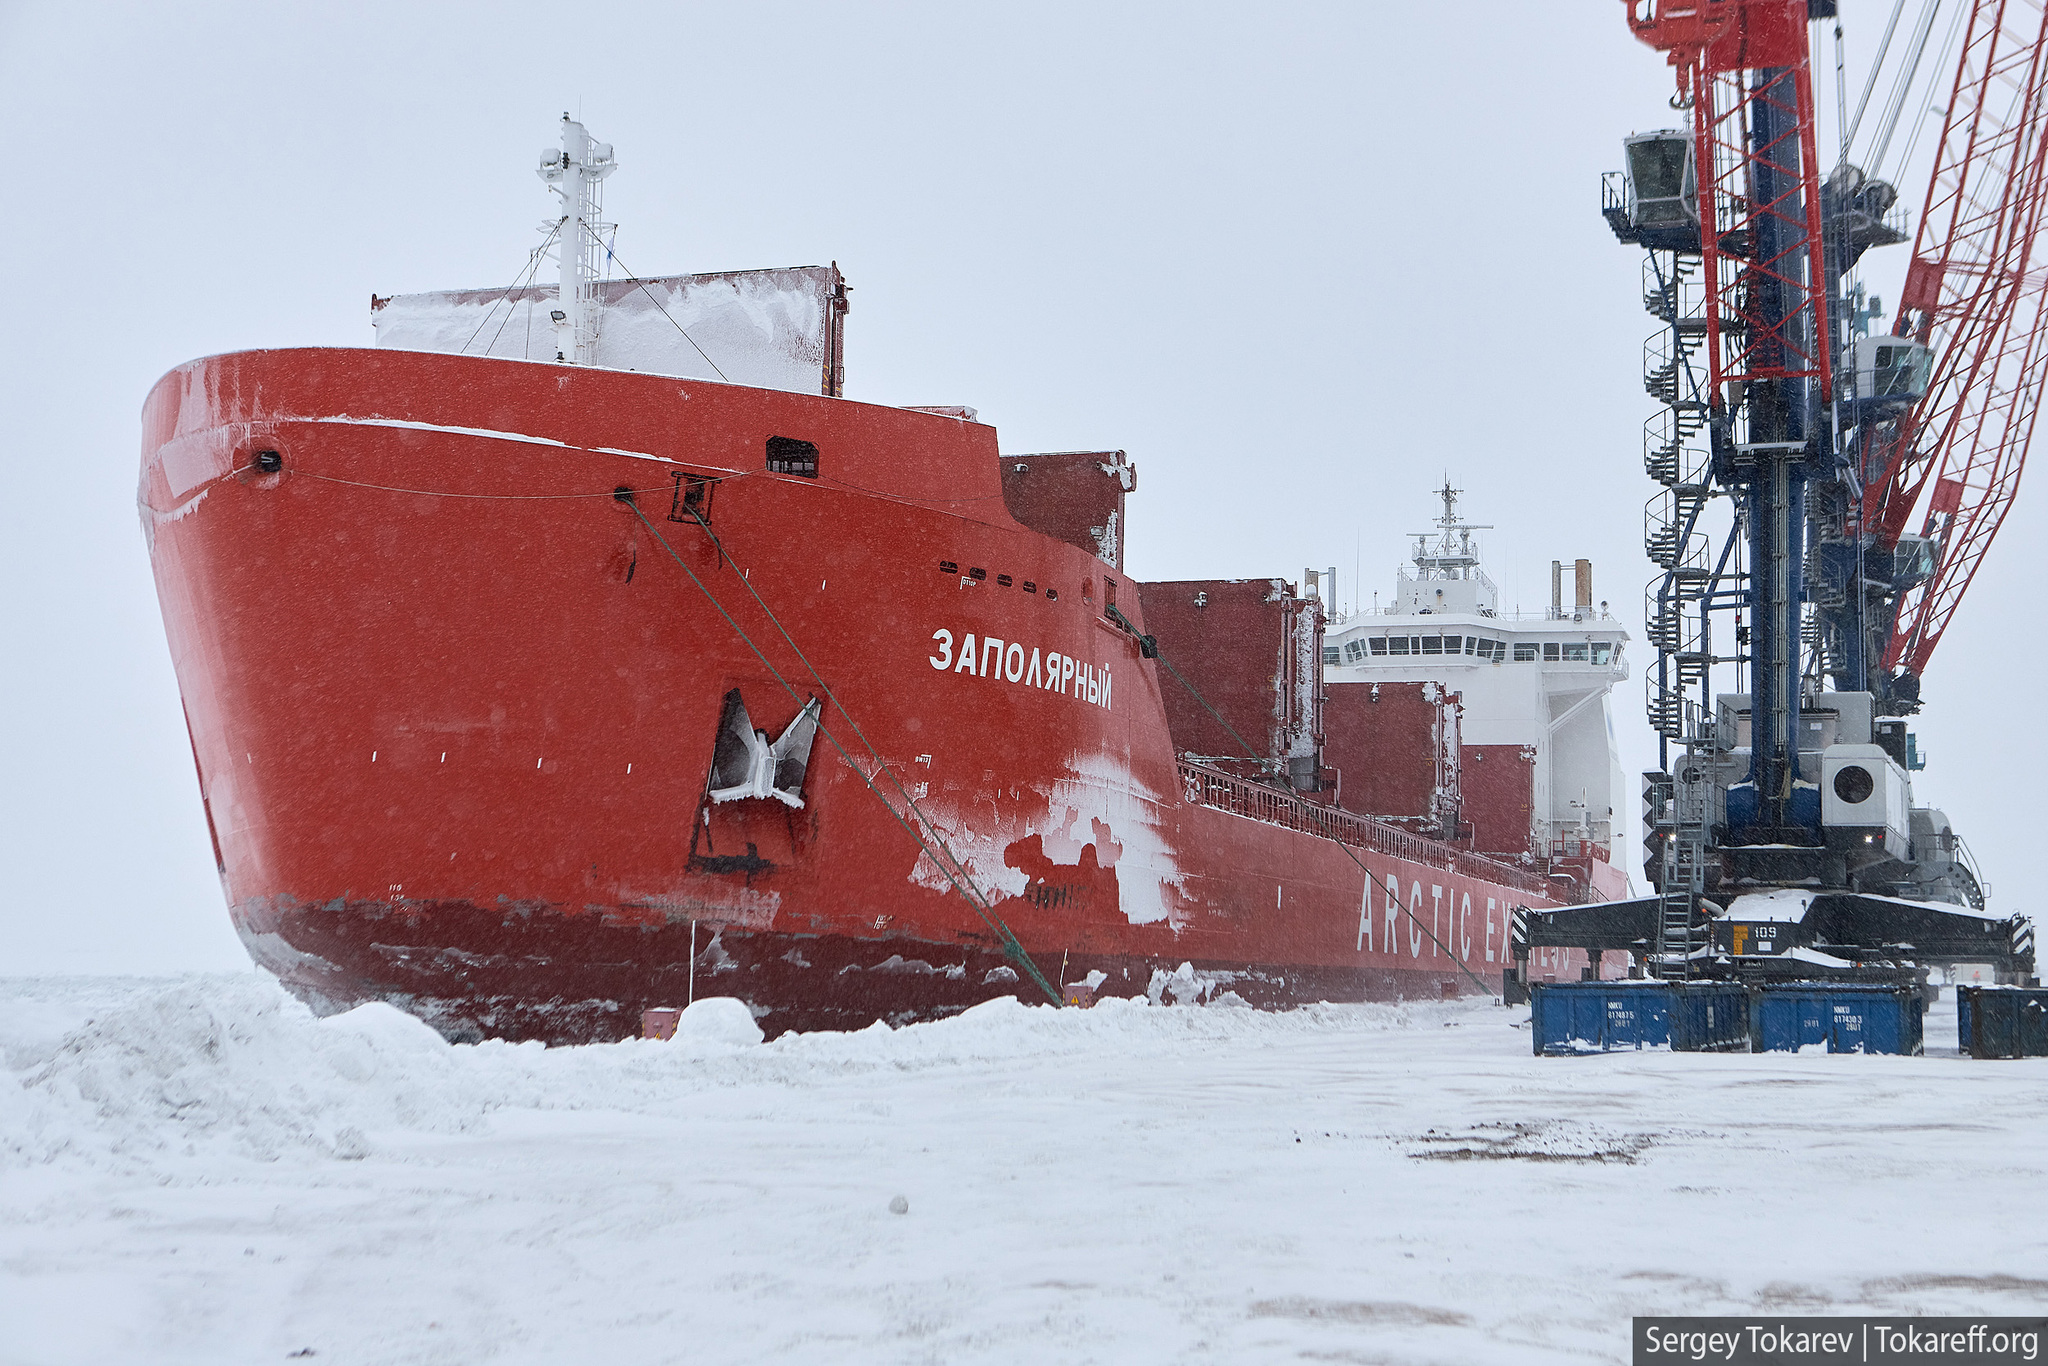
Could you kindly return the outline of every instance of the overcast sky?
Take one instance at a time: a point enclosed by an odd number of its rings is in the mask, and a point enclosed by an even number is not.
[[[10,481],[0,518],[6,781],[0,789],[0,971],[144,971],[244,965],[216,879],[134,501],[140,402],[161,372],[193,356],[274,345],[370,345],[370,293],[510,284],[554,203],[531,169],[567,109],[618,150],[606,198],[621,258],[640,274],[838,262],[855,288],[847,336],[849,397],[886,403],[975,405],[1009,451],[1121,447],[1140,468],[1126,552],[1143,578],[1268,575],[1339,565],[1345,599],[1390,589],[1406,532],[1425,527],[1445,473],[1460,487],[1508,606],[1541,607],[1551,559],[1592,558],[1598,595],[1632,624],[1636,676],[1615,692],[1629,782],[1655,755],[1642,715],[1643,472],[1639,252],[1614,243],[1598,214],[1598,181],[1627,133],[1671,124],[1668,70],[1629,36],[1614,0],[1446,5],[600,5],[276,4],[0,4],[0,96],[17,149],[8,216],[16,309],[0,333],[0,425]],[[2032,712],[2042,652],[2032,632],[2045,517],[2025,494],[1927,678],[1919,800],[1947,807],[2009,907],[2029,908],[2025,867],[2045,746]],[[1872,47],[1889,6],[1845,4],[1853,54]],[[1887,297],[1906,260],[1898,247],[1868,273]]]

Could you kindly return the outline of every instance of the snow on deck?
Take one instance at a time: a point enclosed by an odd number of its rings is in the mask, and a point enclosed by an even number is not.
[[[0,981],[0,1361],[311,1362],[1357,1362],[1625,1361],[1629,1316],[1644,1313],[2036,1313],[2048,1283],[2036,1214],[2047,1183],[2048,1065],[1957,1059],[1951,1005],[1930,1018],[1930,1056],[1531,1055],[1525,1013],[1482,1002],[1322,1007],[1285,1014],[1109,1001],[1082,1012],[997,1003],[940,1024],[746,1043],[746,1030],[693,1029],[675,1042],[567,1048],[450,1045],[386,1006],[317,1021],[262,976]]]
[[[825,266],[597,281],[600,323],[594,365],[815,394],[829,391],[828,342],[837,272]],[[379,348],[553,361],[559,344],[549,315],[560,300],[555,286],[532,285],[518,288],[435,291],[372,300],[372,321]]]
[[[1780,888],[1767,891],[1742,894],[1732,900],[1726,914],[1729,920],[1746,922],[1775,921],[1797,923],[1803,921],[1817,893],[1805,890]]]

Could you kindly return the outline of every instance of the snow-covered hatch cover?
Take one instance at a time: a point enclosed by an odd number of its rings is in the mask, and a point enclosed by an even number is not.
[[[600,316],[593,364],[605,368],[631,370],[811,394],[832,393],[844,299],[843,280],[835,266],[817,266],[595,281]],[[557,332],[550,315],[560,296],[554,284],[537,283],[515,288],[450,290],[372,298],[372,323],[379,348],[548,361],[557,359]]]

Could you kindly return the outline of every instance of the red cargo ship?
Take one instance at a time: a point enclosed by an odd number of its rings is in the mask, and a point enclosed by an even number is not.
[[[1319,748],[1323,604],[1282,581],[1210,585],[1227,649],[1147,624],[1149,590],[1123,574],[1120,529],[1135,474],[1120,452],[1007,456],[969,410],[902,410],[838,397],[845,290],[835,270],[604,283],[580,251],[560,290],[378,302],[381,335],[407,310],[526,308],[561,302],[540,340],[563,360],[389,349],[276,349],[195,360],[160,380],[144,406],[141,505],[218,864],[234,922],[255,960],[322,1011],[386,999],[455,1036],[586,1042],[636,1033],[641,1009],[713,994],[744,997],[769,1033],[930,1018],[994,997],[1234,993],[1257,1005],[1456,993],[1500,982],[1511,907],[1556,904],[1540,875],[1343,809]],[[715,365],[716,298],[753,308],[753,287],[812,292],[810,347],[762,349],[816,368],[813,392],[606,366],[605,342],[633,334],[604,311],[643,296]],[[564,223],[585,217],[598,149],[568,123],[558,175],[583,177]],[[1531,975],[1577,978],[1581,962],[1560,954]]]

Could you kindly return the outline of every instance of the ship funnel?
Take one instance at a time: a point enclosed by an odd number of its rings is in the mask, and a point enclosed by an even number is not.
[[[1573,602],[1571,615],[1575,618],[1590,615],[1594,604],[1591,560],[1580,558],[1573,561]],[[1561,620],[1566,614],[1564,599],[1564,561],[1553,560],[1551,566],[1551,588],[1550,619]]]

